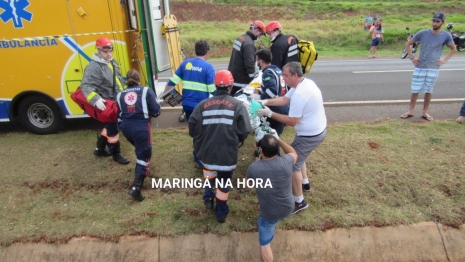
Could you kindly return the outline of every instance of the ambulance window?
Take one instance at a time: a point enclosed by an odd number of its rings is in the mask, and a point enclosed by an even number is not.
[[[152,19],[157,20],[163,20],[163,17],[161,11],[161,5],[159,0],[153,0],[151,3],[152,15]]]
[[[134,0],[129,0],[128,3],[129,12],[131,28],[137,30],[138,28],[137,20],[136,15],[135,5]]]

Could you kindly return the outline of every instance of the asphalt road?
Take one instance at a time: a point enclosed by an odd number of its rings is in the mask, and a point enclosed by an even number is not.
[[[405,100],[409,99],[411,79],[414,67],[409,59],[400,59],[400,54],[398,58],[379,58],[335,59],[325,59],[315,61],[311,72],[305,76],[314,80],[321,90],[325,102],[374,101]],[[457,53],[446,64],[442,66],[434,91],[433,98],[450,99],[460,99],[465,98],[465,53]],[[212,62],[216,71],[226,69],[228,65],[227,62]],[[163,72],[160,76],[161,81],[166,81],[171,76],[170,72]]]
[[[407,111],[410,92],[410,84],[413,67],[410,60],[403,60],[399,58],[386,58],[378,59],[360,58],[358,59],[343,59],[321,60],[316,61],[310,74],[305,75],[314,80],[322,91],[324,100],[328,123],[359,121],[371,121],[388,118],[395,119]],[[440,75],[437,81],[429,113],[437,120],[454,120],[458,115],[460,108],[465,96],[465,62],[465,55],[460,53],[451,58],[448,63],[441,68]],[[187,128],[186,122],[179,122],[178,119],[181,113],[181,109],[163,105],[162,115],[153,121],[152,127],[157,128]],[[93,129],[99,130],[102,126],[99,122],[89,119],[69,119],[64,130]],[[26,132],[22,127],[14,123],[0,123],[0,133],[13,131]],[[405,121],[426,121],[421,119],[422,96],[421,94],[413,117]],[[216,71],[227,68],[227,62],[213,62]],[[170,77],[170,72],[163,72],[160,76],[160,81],[165,81]]]

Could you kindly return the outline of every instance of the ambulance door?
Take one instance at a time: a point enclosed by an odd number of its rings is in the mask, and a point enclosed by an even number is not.
[[[145,17],[145,9],[144,5],[141,6],[137,5],[136,0],[127,0],[127,16],[129,27],[130,44],[130,48],[131,56],[130,54],[131,67],[135,69],[140,73],[141,77],[141,85],[146,86],[153,88],[153,81],[154,77],[151,68],[150,56],[148,54],[150,50],[146,44],[144,44],[144,40],[143,33],[148,30],[144,30],[145,26],[142,19]],[[148,48],[144,48],[145,45]],[[141,23],[140,25],[139,20]]]
[[[157,66],[157,71],[160,72],[167,70],[171,68],[168,50],[167,40],[163,35],[162,28],[164,20],[164,12],[162,12],[162,8],[160,0],[149,0],[151,14],[150,12],[151,18],[152,36],[153,42],[155,49],[155,57]]]
[[[75,72],[79,72],[79,81],[69,81],[67,85],[72,85],[75,87],[70,89],[72,90],[78,87],[82,78],[83,71],[87,65],[91,60],[93,55],[96,51],[95,44],[96,39],[100,37],[107,37],[113,40],[118,40],[115,36],[113,26],[114,22],[113,19],[117,20],[117,18],[112,16],[111,11],[111,4],[112,0],[68,0],[69,17],[70,17],[73,30],[71,33],[69,38],[65,39],[70,49],[74,51],[76,58],[71,61],[72,64],[69,69]],[[119,51],[115,50],[113,56]]]

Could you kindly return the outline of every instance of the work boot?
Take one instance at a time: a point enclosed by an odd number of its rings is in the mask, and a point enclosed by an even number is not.
[[[120,146],[120,142],[118,141],[115,145],[115,149],[112,155],[113,155],[113,160],[119,163],[120,164],[126,165],[130,163],[130,161],[121,154]]]
[[[132,196],[136,201],[142,202],[145,198],[141,193],[141,191],[145,177],[145,175],[143,174],[135,174],[135,177],[133,187],[128,192],[128,194]]]
[[[213,210],[214,202],[213,198],[209,198],[206,200],[204,200],[204,204],[206,208],[207,209],[211,210],[212,208]]]
[[[120,153],[116,153],[114,154],[113,155],[113,160],[119,163],[120,164],[126,165],[130,163],[131,162]]]
[[[106,150],[107,141],[107,138],[103,136],[99,135],[97,135],[97,140],[96,147],[93,153],[96,156],[100,156],[107,157],[112,155]]]

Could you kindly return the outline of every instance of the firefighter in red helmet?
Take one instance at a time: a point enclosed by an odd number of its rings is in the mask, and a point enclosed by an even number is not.
[[[281,24],[277,21],[270,21],[266,26],[266,35],[269,37],[272,44],[270,48],[272,55],[272,60],[271,64],[276,66],[281,69],[289,62],[299,62],[298,54],[297,39],[290,35],[285,35],[281,33],[282,28]]]
[[[263,22],[256,20],[250,24],[249,29],[246,33],[240,36],[234,41],[231,55],[229,63],[228,70],[232,73],[234,80],[233,90],[231,92],[232,97],[237,91],[246,86],[251,82],[256,72],[255,57],[254,55],[256,51],[255,41],[256,41],[263,35],[265,35],[265,26]]]
[[[230,92],[233,86],[234,80],[232,74],[227,70],[222,70],[217,72],[214,80],[217,91],[214,96],[200,102],[195,108],[188,121],[189,129],[189,135],[193,138],[194,148],[197,155],[204,167],[203,173],[205,179],[208,179],[210,187],[206,186],[204,192],[203,200],[207,209],[214,209],[215,214],[218,222],[224,223],[229,211],[227,203],[230,188],[227,182],[232,183],[231,179],[237,164],[239,144],[245,140],[252,129],[247,110],[241,101],[230,96]],[[212,188],[218,185],[215,194]],[[213,206],[216,198],[216,207]]]
[[[113,44],[109,38],[105,37],[101,37],[96,40],[96,45],[97,53],[94,53],[92,59],[85,69],[80,88],[82,92],[90,104],[101,110],[106,109],[106,99],[110,99],[114,100],[119,92],[123,90],[125,83],[121,73],[119,64],[113,58]],[[97,156],[103,156],[105,157],[112,156],[113,160],[121,164],[128,164],[129,160],[124,157],[121,153],[120,146],[118,125],[116,121],[115,123],[106,123],[101,133],[97,139],[97,144],[93,154]],[[105,150],[108,145],[109,151]]]

